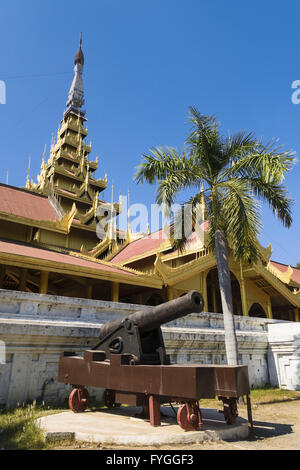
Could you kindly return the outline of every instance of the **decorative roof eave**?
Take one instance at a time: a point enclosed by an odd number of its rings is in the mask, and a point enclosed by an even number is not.
[[[74,180],[80,183],[86,184],[85,183],[85,177],[81,174],[79,173],[80,176],[74,173],[67,172],[63,165],[57,165],[55,169],[55,173],[59,174],[66,177]],[[89,185],[93,186],[97,188],[101,188],[101,190],[105,190],[107,187],[107,181],[104,179],[95,179],[90,177],[88,181]]]
[[[211,251],[206,256],[201,257],[201,262],[197,259],[193,260],[178,267],[174,268],[169,267],[163,261],[162,257],[158,252],[155,264],[155,269],[157,273],[163,280],[164,284],[172,286],[180,282],[190,278],[199,273],[211,268],[216,265],[216,257]],[[256,272],[263,277],[285,298],[295,307],[300,306],[300,292],[294,293],[289,290],[280,280],[265,267],[260,262],[251,265],[251,270]]]
[[[60,195],[61,196],[66,198],[71,199],[78,202],[83,203],[90,206],[92,203],[92,201],[87,198],[82,198],[78,197],[75,193],[71,193],[61,189],[57,187],[55,187],[55,193]]]
[[[69,233],[75,217],[78,211],[75,203],[73,203],[73,205],[70,211],[71,212],[66,213],[59,223],[63,229],[67,231],[67,233]]]
[[[155,264],[155,269],[157,273],[163,280],[165,285],[173,286],[179,282],[183,281],[190,278],[199,273],[211,268],[216,265],[216,258],[212,252],[208,252],[207,255],[201,258],[201,262],[197,259],[193,260],[178,267],[174,268],[168,266],[163,262],[161,254],[157,253]]]
[[[16,223],[27,226],[33,227],[63,234],[68,234],[68,230],[65,225],[62,221],[53,221],[47,220],[43,221],[39,221],[32,219],[12,214],[8,214],[0,211],[0,220],[5,220],[11,222]]]
[[[107,254],[106,258],[105,256],[105,261],[110,261],[119,253],[130,244],[130,241],[128,237],[124,242],[125,243],[120,244],[116,244],[112,252]]]
[[[270,262],[268,262],[267,267],[268,270],[277,277],[282,282],[289,285],[291,284],[292,278],[294,271],[292,267],[290,266],[288,266],[287,270],[284,272],[281,271],[277,268]]]
[[[251,269],[253,270],[266,279],[279,293],[295,307],[300,307],[300,297],[299,292],[295,293],[291,292],[285,284],[272,272],[259,261],[252,265]]]
[[[164,255],[162,255],[162,260],[165,261],[169,261],[171,260],[180,258],[194,254],[195,255],[199,254],[199,257],[205,256],[208,253],[209,249],[205,247],[205,245],[201,248],[196,248],[191,250],[185,249],[181,252],[177,250],[174,252],[169,253]]]
[[[29,257],[22,255],[11,254],[0,252],[2,262],[7,265],[22,267],[29,269],[35,269],[44,270],[51,272],[82,277],[97,279],[126,284],[135,285],[153,288],[162,288],[162,281],[157,277],[152,277],[130,270],[118,273],[105,270],[101,271],[101,269],[78,266],[60,262],[53,262],[39,258]],[[102,263],[103,265],[107,265],[116,268],[116,266],[108,263]],[[71,256],[83,257],[77,254],[70,253]],[[89,261],[98,262],[96,260],[88,258]]]
[[[81,253],[87,256],[89,256],[93,259],[98,257],[99,256],[107,249],[108,249],[111,243],[111,239],[110,241],[108,237],[107,238],[98,243],[92,250],[88,251],[83,245],[80,250]]]
[[[146,285],[142,281],[137,283],[139,285],[143,285],[146,287],[153,287],[162,288],[162,283],[160,277],[152,274],[150,275],[141,271],[116,264],[111,263],[106,261],[93,258],[89,255],[85,255],[81,253],[71,252],[70,251],[69,255],[89,261],[95,263],[113,268],[119,268],[122,272],[122,276],[123,274],[134,275],[135,280],[137,279],[146,281]],[[121,279],[120,282],[124,282]],[[135,282],[131,283],[135,285]]]
[[[118,264],[124,266],[125,266],[134,262],[137,261],[153,256],[155,256],[159,253],[163,252],[164,251],[170,250],[173,246],[170,241],[171,240],[166,240],[157,248],[153,249],[132,257],[124,260],[118,263],[114,263],[117,265]],[[123,244],[125,245],[122,245],[122,249],[126,247],[127,245]]]

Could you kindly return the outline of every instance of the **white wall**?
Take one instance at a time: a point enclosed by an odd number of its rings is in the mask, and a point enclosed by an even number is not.
[[[89,348],[96,343],[100,326],[105,322],[124,317],[144,307],[136,305],[25,293],[14,291],[0,290],[0,339],[6,346],[6,364],[0,364],[0,404],[10,406],[30,400],[38,399],[53,403],[61,401],[70,393],[70,387],[57,382],[58,361],[63,351],[75,351],[79,353]],[[170,323],[162,328],[167,351],[171,356],[173,362],[186,363],[191,362],[225,364],[225,354],[223,320],[222,315],[204,313],[193,314]],[[241,364],[248,364],[251,386],[262,386],[269,382],[268,353],[270,359],[270,352],[268,344],[268,328],[272,326],[280,328],[291,323],[285,322],[278,325],[270,320],[245,317],[235,317]],[[290,372],[299,366],[291,357]],[[100,398],[101,390],[91,389],[91,394]],[[277,369],[272,366],[271,370],[273,383]]]
[[[269,365],[270,381],[273,386],[278,386],[290,390],[300,390],[300,323],[286,322],[279,324],[273,324],[269,325],[269,340],[268,359]]]

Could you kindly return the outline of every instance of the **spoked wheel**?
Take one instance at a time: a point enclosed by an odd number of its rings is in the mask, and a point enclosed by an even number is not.
[[[103,398],[105,406],[109,409],[122,406],[120,404],[115,402],[115,391],[113,390],[106,389],[103,394]]]
[[[194,401],[186,402],[182,404],[178,411],[177,416],[177,421],[181,428],[187,431],[192,431],[201,430],[203,426],[201,411],[199,407],[198,402]]]
[[[224,408],[223,409],[224,417],[227,424],[230,425],[235,423],[238,416],[237,399],[235,398],[222,398]]]
[[[84,387],[74,387],[69,397],[69,405],[70,409],[74,412],[82,412],[86,410],[88,406],[89,395],[87,389]]]

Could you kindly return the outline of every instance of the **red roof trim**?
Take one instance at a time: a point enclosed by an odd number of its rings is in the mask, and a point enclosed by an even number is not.
[[[0,253],[15,255],[30,258],[64,264],[85,268],[92,269],[120,274],[125,274],[131,276],[135,276],[135,273],[128,272],[114,266],[111,266],[97,262],[91,261],[69,254],[64,254],[49,250],[39,248],[28,245],[8,241],[4,240],[0,240]]]

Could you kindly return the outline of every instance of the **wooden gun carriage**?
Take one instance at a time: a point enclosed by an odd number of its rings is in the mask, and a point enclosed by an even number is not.
[[[103,398],[107,407],[111,408],[119,404],[142,406],[141,417],[150,417],[151,426],[159,426],[161,422],[160,406],[164,403],[180,403],[177,418],[178,424],[185,430],[202,429],[202,421],[199,399],[219,397],[223,404],[224,418],[228,424],[234,423],[238,414],[237,409],[237,398],[247,395],[248,421],[252,427],[248,370],[247,366],[227,366],[192,364],[171,364],[166,351],[160,326],[191,313],[201,313],[203,309],[203,298],[199,292],[192,291],[178,299],[137,312],[122,320],[106,323],[100,330],[99,342],[90,350],[86,350],[81,358],[72,353],[66,353],[60,358],[58,382],[73,384],[73,389],[69,398],[69,406],[75,412],[84,411],[88,406],[88,392],[86,386],[105,388]]]

